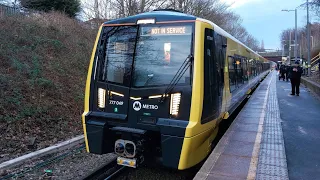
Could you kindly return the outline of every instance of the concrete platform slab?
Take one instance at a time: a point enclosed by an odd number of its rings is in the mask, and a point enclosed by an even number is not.
[[[233,155],[245,157],[251,157],[253,149],[254,143],[249,142],[235,141],[230,141],[229,144],[230,145],[226,147],[223,154],[229,155]],[[235,147],[239,147],[237,149],[233,148]]]
[[[259,124],[257,123],[237,123],[235,124],[236,126],[235,131],[245,131],[254,132],[258,132],[258,130]]]
[[[232,141],[237,141],[250,142],[254,143],[256,139],[256,134],[258,133],[254,132],[240,131],[238,131],[229,139]]]
[[[241,178],[245,178],[247,177],[247,173],[249,169],[251,158],[247,157],[235,156],[222,154],[218,160],[215,166],[211,169],[210,174],[217,174],[221,175],[234,177]]]

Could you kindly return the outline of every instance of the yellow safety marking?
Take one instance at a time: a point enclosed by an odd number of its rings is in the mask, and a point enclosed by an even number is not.
[[[251,158],[250,166],[248,171],[247,180],[255,180],[256,176],[256,172],[258,163],[258,159],[259,155],[260,147],[262,137],[264,118],[265,120],[265,111],[263,111],[260,117],[258,128],[258,130],[255,141]],[[268,89],[264,99],[263,109],[266,109],[269,91]],[[269,88],[273,78],[270,78],[270,80],[268,86]]]
[[[97,47],[98,43],[102,28],[102,26],[100,26],[96,39],[92,53],[90,62],[88,72],[86,83],[85,93],[84,110],[83,114],[82,115],[82,121],[84,133],[85,143],[87,152],[90,152],[89,149],[87,135],[86,129],[85,118],[86,115],[89,111],[89,105],[90,91],[91,79],[93,66],[93,62],[94,60]]]

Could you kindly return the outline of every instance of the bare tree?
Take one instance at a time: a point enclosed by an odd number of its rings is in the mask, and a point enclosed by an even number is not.
[[[252,36],[250,36],[246,29],[241,25],[242,21],[241,17],[228,9],[229,6],[219,0],[93,0],[86,0],[84,4],[84,10],[86,15],[88,19],[96,18],[103,19],[111,19],[124,17],[133,15],[153,10],[154,9],[173,9],[181,11],[185,13],[194,15],[202,18],[207,19],[213,22],[228,32],[236,38],[245,44],[250,44],[249,47],[259,48],[259,42]]]
[[[251,35],[248,35],[246,38],[245,44],[254,51],[258,51],[259,49],[259,41]]]
[[[312,2],[310,2],[312,8],[315,12],[315,14],[320,20],[320,0],[312,0]]]
[[[110,16],[112,16],[112,12],[110,8],[111,0],[83,0],[82,2],[82,6],[83,18],[86,19],[94,19],[92,18],[99,19],[110,19]]]
[[[265,50],[264,44],[264,40],[262,40],[261,43],[260,50],[263,51]]]
[[[319,53],[320,49],[320,23],[314,23],[310,25],[311,29],[311,52],[314,53]],[[298,53],[299,57],[301,55],[304,57],[306,57],[307,49],[307,33],[306,27],[304,27],[299,29],[298,30],[298,44],[299,44],[298,49]],[[284,47],[285,55],[288,55],[289,47],[290,31],[291,33],[291,38],[292,42],[290,43],[293,43],[294,34],[294,30],[292,29],[283,30],[280,36],[281,45]],[[293,54],[293,50],[291,50],[291,55]]]

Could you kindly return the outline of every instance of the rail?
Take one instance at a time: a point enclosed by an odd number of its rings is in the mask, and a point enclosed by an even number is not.
[[[126,168],[125,166],[121,166],[117,165],[117,163],[116,158],[114,161],[107,163],[94,170],[91,174],[87,175],[83,180],[101,180],[99,179],[109,180],[120,174],[120,172],[124,170]]]

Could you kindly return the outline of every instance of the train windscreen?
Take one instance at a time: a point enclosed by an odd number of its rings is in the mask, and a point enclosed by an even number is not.
[[[105,27],[103,38],[105,38],[105,45],[102,45],[102,40],[99,48],[105,48],[105,54],[104,58],[99,60],[98,66],[99,70],[98,81],[105,81],[126,86],[142,87],[151,86],[159,86],[169,84],[187,57],[191,54],[192,40],[192,25],[145,25],[139,27],[133,26]],[[190,70],[187,70],[182,77],[178,84],[190,84]]]
[[[140,28],[139,32],[139,36],[136,47],[136,53],[134,65],[133,82],[133,86],[138,87],[153,86],[168,85],[179,69],[186,58],[187,58],[191,51],[192,27],[190,26],[146,26]],[[187,70],[180,80],[178,84],[190,84],[190,70]]]

